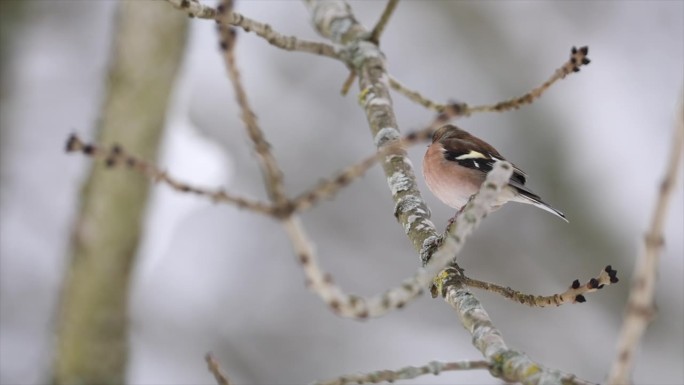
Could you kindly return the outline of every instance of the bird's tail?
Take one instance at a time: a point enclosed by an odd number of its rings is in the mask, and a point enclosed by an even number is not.
[[[569,222],[564,213],[558,210],[546,203],[537,195],[526,189],[522,189],[518,188],[519,193],[520,193],[518,201],[522,203],[532,204],[537,207],[555,215],[560,218],[566,222]]]

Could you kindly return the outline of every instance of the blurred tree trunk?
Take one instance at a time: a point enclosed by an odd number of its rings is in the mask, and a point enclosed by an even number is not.
[[[94,165],[82,190],[80,211],[73,230],[71,246],[71,262],[65,277],[59,314],[53,378],[54,384],[124,384],[127,356],[128,300],[131,271],[138,246],[150,182],[140,175],[119,170],[108,170],[99,162]],[[127,150],[145,159],[155,159],[165,121],[165,116],[171,90],[182,59],[187,31],[187,17],[165,2],[128,0],[120,2],[115,25],[114,41],[106,89],[98,129],[98,142],[104,145],[119,143]]]

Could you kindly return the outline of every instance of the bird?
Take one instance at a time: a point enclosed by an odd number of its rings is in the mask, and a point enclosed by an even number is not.
[[[436,130],[432,136],[432,142],[428,147],[423,160],[423,172],[426,183],[429,189],[440,201],[453,208],[461,210],[473,195],[479,191],[480,186],[485,180],[487,173],[491,171],[496,161],[502,161],[506,160],[496,149],[486,142],[451,124],[447,124]],[[492,212],[510,201],[530,204],[551,213],[567,222],[565,214],[546,203],[526,186],[527,176],[524,171],[512,164],[513,168],[513,173],[508,183],[499,196],[499,200],[492,206]]]

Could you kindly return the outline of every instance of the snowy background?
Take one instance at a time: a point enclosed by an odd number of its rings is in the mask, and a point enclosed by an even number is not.
[[[401,2],[381,41],[391,74],[437,101],[455,99],[474,104],[495,102],[522,94],[546,79],[567,57],[571,45],[589,45],[591,64],[558,84],[533,105],[514,112],[478,115],[456,123],[491,143],[529,174],[531,188],[568,215],[570,225],[530,206],[511,204],[488,218],[459,257],[469,275],[533,293],[550,294],[564,290],[573,279],[587,280],[609,263],[620,272],[621,284],[588,296],[587,304],[534,310],[487,293],[477,293],[510,346],[541,362],[595,382],[603,381],[613,357],[630,277],[669,151],[676,103],[681,96],[684,66],[684,2],[426,2]],[[440,300],[424,297],[399,312],[365,323],[338,318],[304,287],[303,277],[282,229],[270,219],[158,187],[153,191],[131,299],[131,353],[128,378],[131,384],[213,384],[202,357],[211,350],[235,383],[303,383],[347,373],[480,357],[453,311]],[[41,384],[49,381],[55,316],[79,189],[91,160],[63,153],[64,141],[71,131],[91,140],[103,92],[116,1],[0,1],[1,55],[0,110],[0,382],[4,384]],[[338,93],[348,71],[341,64],[321,57],[278,50],[251,34],[239,33],[238,60],[254,108],[284,170],[289,193],[295,194],[373,151],[372,140],[354,90],[345,98]],[[192,20],[188,47],[168,118],[160,165],[186,181],[266,198],[218,51],[213,21]],[[376,167],[332,201],[323,203],[303,216],[325,266],[344,289],[368,296],[400,282],[418,267],[418,258],[392,214],[393,204],[382,172]],[[681,178],[671,204],[656,300],[659,313],[645,337],[635,372],[636,383],[684,384],[684,215]],[[318,40],[302,3],[291,1],[241,1],[236,9],[287,34]],[[433,115],[395,94],[399,126],[404,132],[422,127]],[[497,381],[483,371],[421,377],[416,383],[492,383]],[[385,2],[351,2],[359,20],[371,27],[382,11]],[[441,229],[452,212],[430,195],[420,180],[436,225]],[[409,151],[419,174],[424,145]]]

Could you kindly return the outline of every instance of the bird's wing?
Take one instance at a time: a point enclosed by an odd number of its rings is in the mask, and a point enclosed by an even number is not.
[[[485,174],[491,171],[496,161],[505,161],[505,159],[492,148],[495,153],[477,151],[467,146],[450,146],[451,150],[447,150],[444,154],[446,160],[453,161],[459,164],[460,166],[479,171]],[[525,190],[524,185],[526,182],[526,173],[512,163],[514,170],[509,183],[513,186]]]

